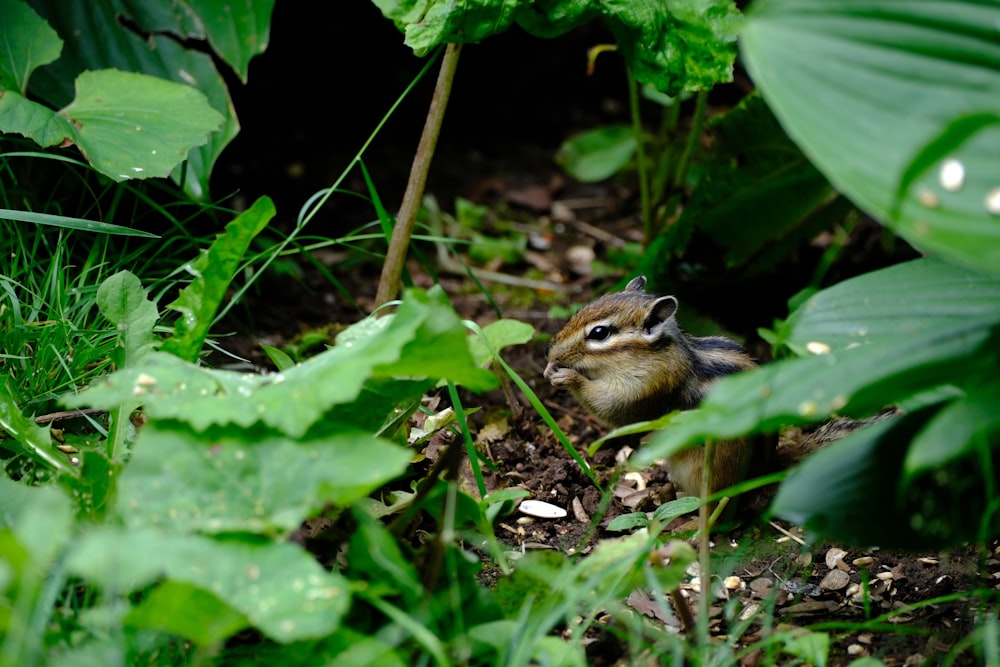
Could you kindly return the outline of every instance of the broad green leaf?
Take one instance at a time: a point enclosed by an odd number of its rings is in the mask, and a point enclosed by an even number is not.
[[[973,386],[966,396],[952,402],[940,410],[914,438],[906,454],[904,470],[909,480],[921,473],[936,470],[965,456],[979,456],[980,448],[997,451],[1000,444],[1000,385],[994,376],[987,379],[986,384]]]
[[[151,0],[145,0],[138,2],[130,2],[125,6],[141,30],[152,33],[171,33],[190,39],[207,40],[217,54],[236,71],[242,82],[247,83],[249,62],[255,56],[264,52],[268,44],[271,15],[275,2],[271,0],[246,0],[240,3],[221,3],[216,0],[190,0],[170,6]]]
[[[232,540],[220,540],[148,528],[131,530],[103,527],[84,534],[67,558],[68,569],[108,591],[128,592],[141,589],[161,578],[198,587],[207,591],[242,615],[269,638],[282,642],[321,637],[337,630],[349,604],[350,594],[348,582],[339,574],[325,570],[310,554],[290,543],[254,543]],[[182,608],[179,613],[197,613],[196,609]]]
[[[374,377],[424,379],[426,386],[444,377],[477,391],[493,387],[496,381],[493,375],[476,367],[469,352],[465,330],[440,290],[433,295],[411,289],[389,324],[366,337],[347,340],[283,373],[264,376],[206,369],[163,352],[152,352],[140,369],[122,369],[75,396],[63,398],[70,407],[89,405],[108,408],[137,399],[144,401],[146,413],[153,418],[182,420],[200,432],[212,425],[236,424],[247,428],[259,421],[292,437],[300,437],[334,406],[353,402],[361,393],[367,380]]]
[[[119,511],[128,527],[161,526],[208,533],[247,532],[267,534],[288,534],[327,505],[345,507],[403,473],[412,455],[408,450],[365,433],[345,433],[296,441],[276,435],[258,432],[216,429],[200,436],[181,426],[152,423],[143,428],[137,440],[133,458],[119,479]]]
[[[15,91],[23,95],[27,92],[28,80],[35,69],[54,61],[58,58],[62,49],[62,43],[57,34],[34,10],[21,0],[0,0],[0,16],[4,17],[0,25],[0,95],[6,91]]]
[[[185,267],[195,278],[168,307],[181,314],[174,326],[174,335],[163,343],[163,350],[189,361],[197,359],[213,321],[247,249],[254,238],[264,229],[275,213],[274,205],[268,197],[262,197],[226,226],[225,230],[197,260]]]
[[[190,148],[204,144],[210,132],[219,130],[224,118],[210,106],[202,93],[188,86],[149,76],[116,70],[84,71],[76,80],[77,94],[73,102],[59,113],[74,122],[74,141],[93,166],[116,181],[134,178],[166,177],[174,167],[185,158]]]
[[[58,62],[39,70],[31,85],[31,91],[51,106],[58,108],[69,103],[73,96],[73,82],[82,71],[110,68],[147,74],[197,88],[206,96],[211,106],[226,119],[221,129],[212,133],[207,142],[191,149],[187,154],[184,188],[195,198],[206,197],[211,169],[222,151],[239,131],[239,125],[225,81],[216,68],[211,54],[187,47],[176,37],[185,36],[201,42],[205,37],[204,22],[192,9],[192,3],[165,5],[155,0],[67,3],[60,0],[32,0],[33,4],[65,40],[64,55]],[[225,3],[225,7],[208,1],[219,6],[217,11],[233,10],[233,21],[218,27],[224,31],[248,20],[256,23],[263,18],[264,5],[269,0],[252,0],[253,5]],[[237,59],[228,61],[234,66],[253,56],[245,50]],[[149,33],[148,37],[133,31],[128,21]],[[171,172],[174,179],[181,183],[180,167]],[[222,58],[230,57],[220,51]]]
[[[98,289],[96,299],[102,314],[117,327],[119,346],[123,353],[117,361],[120,366],[134,366],[156,346],[157,338],[152,334],[158,315],[155,304],[149,299],[138,278],[128,271],[120,271],[105,280]]]
[[[843,349],[882,340],[891,341],[925,332],[929,333],[965,320],[994,316],[1000,320],[1000,278],[990,276],[935,258],[925,258],[901,264],[851,279],[817,293],[793,313],[781,331],[781,341],[803,354],[809,349]]]
[[[667,523],[683,515],[697,510],[701,505],[701,499],[693,496],[689,496],[664,503],[655,510],[653,517],[655,520]]]
[[[65,216],[7,209],[0,209],[0,219],[20,221],[104,234],[130,236],[149,238],[160,238],[155,234],[118,225],[91,220]]]
[[[128,626],[153,629],[172,633],[190,639],[199,645],[206,646],[222,641],[239,630],[251,624],[247,618],[205,589],[184,582],[166,581],[158,586],[125,616],[124,621]]]
[[[12,438],[17,450],[22,452],[53,470],[72,475],[77,473],[68,463],[65,456],[53,446],[49,429],[37,426],[33,420],[23,415],[9,386],[10,378],[5,375],[0,375],[0,427]]]
[[[726,439],[776,429],[784,425],[811,423],[838,413],[856,416],[866,416],[891,403],[903,400],[926,390],[949,382],[964,371],[971,371],[981,363],[982,352],[992,341],[990,326],[998,324],[996,316],[954,323],[935,332],[902,338],[895,343],[885,341],[815,357],[774,362],[758,369],[720,380],[698,409],[675,414],[668,425],[630,459],[630,464],[640,468],[677,451],[687,444],[712,439]]]
[[[72,537],[73,514],[71,501],[61,489],[53,486],[33,487],[0,476],[0,527],[9,529],[33,560],[41,576],[46,572],[47,568]]]
[[[615,175],[627,165],[635,153],[637,144],[635,134],[629,126],[623,124],[601,127],[583,132],[564,142],[556,155],[557,162],[572,176],[578,180],[586,182],[600,181]]]
[[[836,0],[761,0],[753,5],[741,34],[742,54],[759,89],[790,135],[834,185],[858,205],[921,249],[968,262],[993,275],[1000,271],[1000,218],[987,209],[987,197],[996,192],[1000,133],[1000,45],[993,28],[1000,19],[1000,8],[994,3],[963,0],[944,2],[881,0],[859,3]],[[962,164],[964,177],[949,183],[941,174],[945,156]]]
[[[771,510],[776,515],[803,526],[821,538],[847,544],[916,550],[927,550],[978,538],[983,518],[989,515],[986,488],[995,487],[997,480],[984,481],[982,467],[972,460],[960,466],[929,471],[908,485],[904,484],[902,467],[906,449],[913,438],[938,411],[936,405],[923,410],[875,423],[821,449],[791,471],[779,489]],[[996,515],[987,530],[996,531]],[[872,511],[878,514],[878,521],[872,521]]]

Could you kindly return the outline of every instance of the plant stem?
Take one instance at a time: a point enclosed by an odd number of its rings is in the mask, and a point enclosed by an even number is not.
[[[643,129],[640,114],[638,90],[639,85],[629,70],[628,75],[629,97],[633,133],[636,143],[636,149],[637,167],[640,191],[641,211],[644,233],[644,239],[647,246],[653,240],[654,234],[649,181],[645,154]]]
[[[694,149],[700,137],[706,114],[708,91],[701,91],[697,94],[696,101],[696,106],[692,120],[692,124],[684,150],[679,160],[673,183],[674,188],[682,187],[686,174],[687,167]]]
[[[699,637],[699,646],[709,647],[709,612],[712,595],[711,591],[710,534],[710,507],[709,503],[703,503],[699,509],[699,576],[700,590],[698,627]],[[703,499],[707,499],[712,491],[711,484],[715,445],[713,441],[708,441],[704,446],[704,454],[700,494]]]
[[[423,130],[413,162],[407,187],[399,210],[380,279],[375,302],[376,308],[396,297],[413,228],[423,195],[430,166],[450,94],[461,48],[461,44],[449,44],[445,52]]]

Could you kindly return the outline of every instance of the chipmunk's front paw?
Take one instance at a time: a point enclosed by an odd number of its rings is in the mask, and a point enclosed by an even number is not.
[[[554,363],[549,363],[544,372],[544,377],[549,380],[552,385],[560,389],[569,389],[580,384],[585,378],[577,371],[571,368]]]

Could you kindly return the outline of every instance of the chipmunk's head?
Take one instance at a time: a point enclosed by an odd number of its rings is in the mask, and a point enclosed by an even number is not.
[[[632,280],[623,291],[602,296],[579,311],[552,340],[545,375],[555,387],[571,391],[584,407],[602,421],[612,426],[655,417],[641,414],[650,397],[670,392],[690,374],[690,353],[684,348],[685,339],[675,320],[678,303],[673,296],[655,296],[644,291],[646,279],[641,276]]]

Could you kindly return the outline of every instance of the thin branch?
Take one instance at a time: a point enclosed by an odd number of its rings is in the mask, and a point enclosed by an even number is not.
[[[415,221],[421,204],[428,174],[449,98],[461,48],[461,44],[449,44],[446,49],[425,124],[411,168],[408,184],[398,214],[380,279],[375,302],[376,308],[396,298]]]

